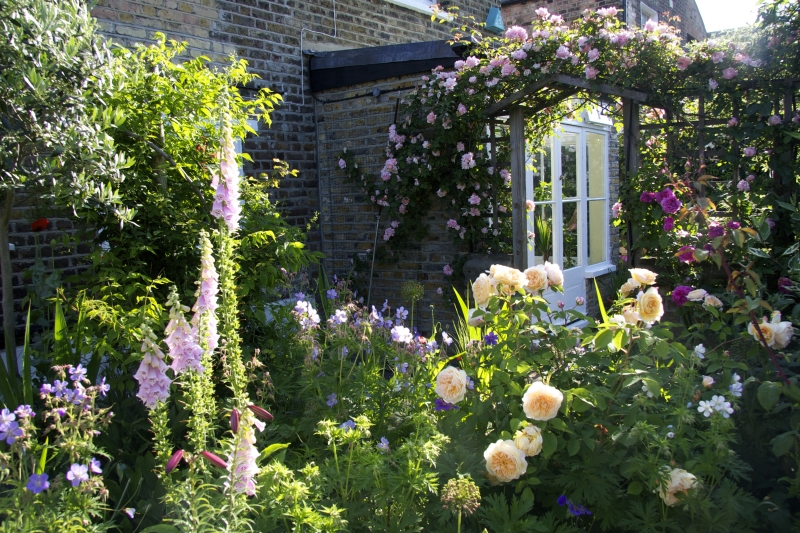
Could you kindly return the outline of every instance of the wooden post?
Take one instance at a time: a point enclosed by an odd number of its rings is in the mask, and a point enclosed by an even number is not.
[[[624,125],[623,134],[623,150],[625,161],[624,178],[628,179],[633,175],[637,173],[639,168],[639,159],[638,148],[640,131],[639,110],[639,103],[633,100],[627,98],[623,98],[623,121]],[[633,230],[633,226],[629,218],[626,225],[627,241],[628,266],[635,266],[633,245],[634,239]]]
[[[520,107],[515,107],[510,110],[509,116],[510,130],[510,146],[512,189],[513,254],[513,267],[524,271],[527,267],[527,249],[528,251],[526,200],[525,188],[526,184],[525,163],[526,150],[525,133],[525,110]]]

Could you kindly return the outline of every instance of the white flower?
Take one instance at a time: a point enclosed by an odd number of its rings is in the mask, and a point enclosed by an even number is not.
[[[627,282],[623,284],[620,288],[620,293],[624,296],[628,296],[632,292],[639,288],[640,286],[639,282],[632,278],[629,278]]]
[[[555,388],[545,384],[540,381],[537,381],[530,385],[523,396],[522,401],[524,411],[527,417],[535,420],[544,421],[549,420],[557,416],[560,407],[563,400],[563,396],[562,392]]]
[[[631,308],[627,308],[623,310],[622,315],[624,319],[627,324],[634,325],[638,322],[640,318],[639,313],[635,309]]]
[[[706,417],[710,417],[714,410],[714,406],[713,408],[712,402],[700,400],[697,410],[701,413]]]
[[[679,493],[688,494],[689,490],[694,487],[697,481],[695,476],[682,469],[674,468],[670,470],[668,466],[663,467],[664,471],[669,470],[669,481],[664,485],[660,485],[658,489],[659,495],[668,506],[673,506],[679,501],[675,494]]]
[[[502,265],[491,265],[490,272],[490,276],[494,281],[496,286],[500,285],[504,294],[509,295],[520,290],[527,285],[528,281],[525,275],[519,270]]]
[[[650,271],[646,269],[638,268],[630,268],[629,271],[632,278],[637,282],[642,285],[654,285],[657,275],[657,274]]]
[[[707,307],[714,307],[721,308],[723,305],[721,301],[717,297],[710,294],[706,294],[703,305]]]
[[[526,456],[530,457],[538,455],[541,452],[543,440],[540,428],[534,425],[528,425],[522,430],[517,431],[515,435],[514,443]]]
[[[525,459],[525,454],[515,446],[513,441],[509,440],[498,440],[496,443],[490,444],[484,453],[487,471],[489,475],[502,482],[509,482],[519,478],[527,469],[527,462]]]
[[[448,403],[455,404],[461,401],[465,396],[467,389],[467,376],[464,370],[456,368],[451,366],[447,366],[437,375],[435,391],[438,396]]]
[[[775,347],[780,350],[785,348],[791,341],[794,332],[792,323],[787,321],[781,321],[781,314],[777,310],[772,316],[771,324],[773,324],[775,341],[774,342]]]
[[[760,336],[755,326],[750,322],[747,329],[749,334],[751,334],[757,342],[761,342],[761,335],[763,335],[764,339],[769,347],[775,346],[776,341],[775,336],[775,329],[774,324],[767,322],[766,318],[764,318],[762,323],[758,323],[758,328],[761,332]]]
[[[694,354],[701,360],[705,358],[706,349],[703,344],[698,344],[694,349]]]
[[[399,343],[408,344],[413,341],[413,336],[410,330],[403,326],[394,326],[391,331],[392,340]]]
[[[645,394],[646,392],[647,397],[652,398],[654,397],[653,393],[649,391],[649,390],[646,385],[644,385],[642,386],[642,390]]]
[[[656,287],[650,287],[646,292],[640,293],[637,299],[638,303],[638,312],[641,319],[646,323],[651,324],[659,320],[664,314],[663,302]]]
[[[544,267],[547,274],[550,285],[555,285],[559,286],[564,284],[564,277],[563,273],[561,269],[558,265],[547,262],[545,262]]]
[[[478,307],[485,308],[492,296],[497,294],[495,286],[490,277],[483,273],[478,276],[478,278],[472,283],[472,288],[473,296]]]
[[[727,403],[724,396],[716,395],[715,394],[712,398],[710,403],[715,410],[719,410]]]
[[[548,286],[548,276],[543,264],[528,268],[524,271],[527,281],[526,287],[529,292],[537,292],[544,291]]]
[[[702,383],[705,388],[711,388],[715,382],[715,381],[712,377],[708,376],[703,376]]]
[[[698,302],[703,301],[708,292],[703,289],[696,289],[689,292],[686,297],[690,301],[694,302]]]
[[[470,309],[468,313],[467,322],[469,326],[473,327],[477,327],[481,326],[484,322],[483,316],[474,316],[477,310],[475,309]]]
[[[741,377],[737,374],[734,373],[732,377],[732,382],[729,386],[729,391],[730,389],[732,395],[736,397],[741,397],[742,395],[743,386],[741,382]]]

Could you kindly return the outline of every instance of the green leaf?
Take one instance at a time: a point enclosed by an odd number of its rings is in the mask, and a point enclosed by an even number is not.
[[[757,248],[749,247],[748,250],[750,253],[758,257],[765,258],[770,258],[770,255],[762,250]]]
[[[259,461],[267,458],[271,455],[281,450],[285,449],[289,447],[289,443],[274,443],[265,448],[261,453],[259,457]]]
[[[781,389],[778,384],[771,382],[763,382],[759,387],[757,393],[758,400],[762,407],[767,411],[771,411],[778,401],[781,393]]]
[[[642,492],[643,488],[642,484],[637,481],[633,481],[635,482],[630,483],[627,490],[627,493],[631,495],[638,495]]]
[[[607,314],[599,287],[597,282],[597,278],[594,278],[594,283],[596,291],[598,303],[601,315],[603,319],[603,323],[609,323]]]
[[[557,437],[553,434],[548,432],[543,434],[542,453],[544,457],[549,457],[556,451],[557,445]]]
[[[48,446],[49,442],[49,437],[50,436],[46,437],[45,445],[40,456],[38,464],[36,469],[36,473],[40,475],[44,473],[47,459]]]
[[[796,242],[784,251],[781,255],[782,256],[792,255],[800,249],[800,242]]]
[[[516,418],[512,418],[510,422],[510,428],[512,432],[516,432],[519,427],[521,423],[521,421],[520,420]]]
[[[580,450],[580,440],[576,439],[571,439],[568,443],[568,448],[569,456],[573,456],[577,454]]]
[[[785,396],[795,403],[800,402],[800,387],[795,385],[791,385],[787,387],[785,385],[782,391]]]
[[[643,378],[643,381],[647,388],[649,392],[653,394],[654,397],[658,398],[661,393],[661,388],[659,383],[654,380],[650,378]]]
[[[792,431],[777,436],[772,442],[773,445],[772,450],[776,457],[780,457],[790,452],[795,442],[796,432]]]
[[[22,370],[23,390],[23,398],[25,403],[29,405],[33,404],[32,378],[31,373],[30,327],[31,309],[32,303],[33,302],[29,301],[24,337]]]

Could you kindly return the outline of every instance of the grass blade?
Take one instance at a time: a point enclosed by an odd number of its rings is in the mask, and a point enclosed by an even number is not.
[[[28,405],[33,405],[32,377],[30,343],[30,332],[31,302],[29,301],[24,338],[22,369],[23,391],[23,402]]]

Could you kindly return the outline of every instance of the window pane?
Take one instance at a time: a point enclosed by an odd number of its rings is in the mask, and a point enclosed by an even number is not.
[[[544,148],[544,153],[537,151],[534,156],[533,183],[533,197],[535,202],[552,200],[552,189],[551,185],[552,167],[552,139],[548,139],[545,143]]]
[[[562,135],[561,146],[561,176],[562,198],[576,198],[578,194],[577,186],[578,184],[577,178],[578,162],[577,158],[578,154],[577,146],[579,137],[577,133],[564,132]]]
[[[580,255],[578,252],[578,239],[580,223],[579,218],[578,202],[566,202],[562,204],[563,218],[563,263],[562,268],[565,270],[580,265]]]
[[[532,214],[533,218],[534,237],[533,241],[534,253],[534,266],[542,264],[546,261],[552,261],[553,246],[552,231],[552,204],[546,204],[542,205],[536,205]]]
[[[601,134],[588,132],[586,134],[586,168],[587,190],[589,198],[604,198],[606,195],[606,167],[608,159],[606,151],[605,136]]]
[[[601,263],[606,261],[606,244],[607,226],[606,222],[607,200],[588,201],[587,239],[586,240],[588,263],[590,265]]]

